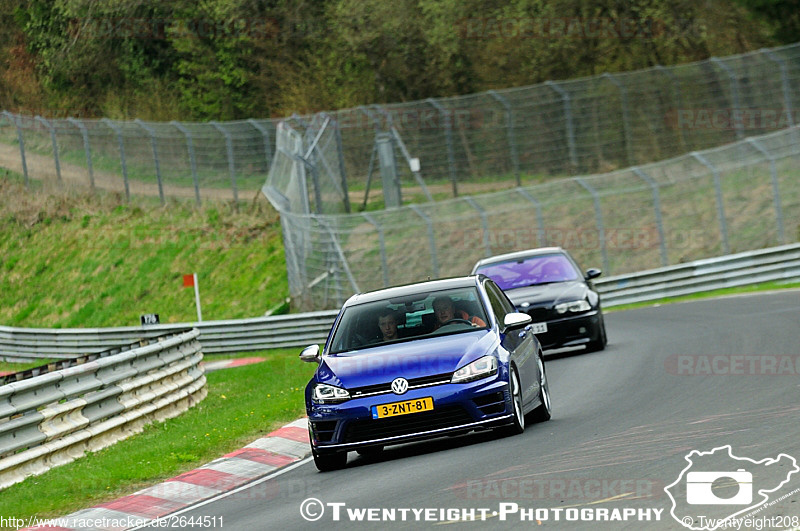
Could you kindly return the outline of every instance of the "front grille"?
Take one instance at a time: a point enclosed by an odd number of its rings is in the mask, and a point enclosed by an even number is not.
[[[553,312],[544,307],[539,307],[535,308],[530,308],[525,311],[531,316],[534,323],[538,322],[542,322],[554,317]]]
[[[408,380],[410,389],[421,386],[427,386],[432,384],[449,382],[452,377],[452,373],[446,373],[437,375],[422,377]],[[351,396],[356,397],[365,395],[391,392],[391,382],[355,388],[350,390]]]
[[[469,414],[460,406],[448,406],[431,411],[381,419],[370,419],[358,420],[349,422],[344,437],[343,443],[351,443],[396,436],[401,436],[426,431],[453,427],[473,422]]]
[[[333,438],[334,432],[338,421],[311,421],[312,430],[317,441],[322,442],[330,442]]]
[[[504,412],[506,407],[504,394],[501,390],[497,392],[485,395],[473,399],[473,401],[483,414],[486,415],[495,414]]]

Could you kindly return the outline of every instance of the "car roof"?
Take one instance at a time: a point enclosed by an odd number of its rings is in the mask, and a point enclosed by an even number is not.
[[[471,275],[471,276],[442,279],[413,283],[357,294],[352,296],[346,301],[344,306],[350,306],[356,304],[379,301],[390,299],[398,298],[427,291],[436,291],[454,288],[469,287],[477,286],[480,275]]]
[[[542,247],[498,255],[493,256],[479,260],[472,269],[473,274],[478,267],[489,264],[496,263],[537,256],[557,253],[568,254],[562,247]]]

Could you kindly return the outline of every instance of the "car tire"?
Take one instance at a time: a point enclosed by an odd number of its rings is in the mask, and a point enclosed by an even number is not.
[[[356,450],[357,453],[362,456],[367,457],[375,456],[379,454],[383,451],[384,447],[382,444],[378,446],[373,446],[361,448]]]
[[[604,350],[607,344],[607,336],[604,321],[602,314],[601,314],[600,318],[598,334],[598,338],[594,340],[587,344],[586,348],[587,352],[601,351]]]
[[[528,417],[531,423],[543,422],[551,419],[551,405],[549,387],[542,353],[540,349],[537,361],[539,368],[539,399],[542,404],[529,413]]]
[[[316,467],[321,472],[326,472],[341,469],[346,465],[347,459],[347,452],[341,452],[327,453],[319,454],[312,446],[312,453]]]
[[[513,422],[509,425],[503,427],[499,430],[506,435],[514,435],[523,433],[525,429],[525,417],[523,409],[521,391],[521,386],[519,382],[519,378],[515,367],[511,366],[509,369],[509,386],[511,394],[513,413]]]

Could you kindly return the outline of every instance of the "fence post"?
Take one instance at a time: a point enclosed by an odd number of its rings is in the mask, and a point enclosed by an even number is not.
[[[487,93],[504,107],[505,111],[506,119],[507,136],[512,163],[514,173],[517,187],[521,186],[521,180],[519,164],[518,150],[515,138],[513,126],[513,110],[508,100],[493,90],[489,90]]]
[[[478,212],[481,219],[481,222],[483,234],[483,241],[485,249],[485,256],[489,258],[492,254],[487,216],[486,211],[471,197],[464,197],[465,201],[470,205]]]
[[[341,179],[341,184],[344,203],[346,213],[351,213],[351,208],[347,183],[346,172],[341,133],[341,129],[337,120],[333,120],[336,138],[339,168]]]
[[[381,259],[383,281],[384,287],[388,287],[389,285],[388,266],[385,243],[385,237],[383,229],[373,217],[366,213],[360,214],[371,224],[373,225],[378,233]]]
[[[668,266],[668,257],[666,247],[665,237],[663,227],[662,212],[660,202],[660,195],[658,183],[637,166],[631,169],[635,174],[644,180],[651,186],[653,197],[655,218],[657,225],[657,229],[659,234],[660,250],[662,266]]]
[[[267,171],[271,168],[272,154],[270,140],[269,130],[265,127],[253,119],[248,119],[247,122],[258,131],[263,135],[264,141],[265,156]]]
[[[197,172],[196,158],[193,143],[193,139],[189,130],[177,121],[171,121],[170,124],[180,131],[186,138],[188,152],[190,161],[190,166],[193,179],[197,207],[201,205],[201,200],[199,190],[199,182]]]
[[[716,57],[712,57],[708,60],[723,70],[729,77],[733,101],[734,111],[739,111],[741,108],[739,94],[738,82],[735,74],[731,68]],[[734,130],[735,128],[737,138],[740,139],[744,136],[741,120],[734,120]]]
[[[160,200],[163,207],[165,204],[165,200],[161,173],[158,152],[157,142],[154,130],[139,119],[135,119],[134,122],[147,132],[150,137],[151,143],[158,186]]]
[[[217,122],[211,120],[210,124],[222,134],[223,134],[226,140],[226,146],[228,166],[231,182],[234,200],[234,210],[238,212],[238,193],[236,180],[234,156],[232,140],[231,134]]]
[[[746,141],[752,145],[757,150],[770,162],[770,170],[773,192],[773,196],[776,214],[777,226],[779,241],[784,244],[788,243],[785,238],[783,218],[776,164],[774,157],[756,140],[752,138],[747,138]]]
[[[627,90],[622,82],[613,75],[607,72],[600,76],[606,78],[616,86],[620,92],[622,112],[624,141],[627,159],[627,165],[630,166],[635,163],[632,151],[631,141],[630,120]]]
[[[90,145],[87,131],[84,124],[80,121],[72,117],[68,117],[67,121],[78,127],[82,135],[90,182],[91,190],[95,191],[95,183],[94,179]]]
[[[359,293],[360,290],[351,272],[343,251],[334,233],[329,224],[318,216],[312,214],[312,218],[325,228],[331,238],[331,242],[341,262],[342,267],[344,270],[353,291],[353,293]],[[341,300],[340,304],[344,302]]]
[[[534,204],[538,226],[537,237],[538,245],[542,247],[546,246],[546,241],[543,217],[542,212],[541,203],[524,189],[519,187],[514,190],[533,204]]]
[[[423,219],[427,226],[432,265],[433,268],[434,278],[439,278],[439,268],[436,250],[436,242],[432,222],[429,216],[428,216],[416,205],[412,204],[408,206]]]
[[[786,60],[778,56],[773,52],[771,50],[762,48],[760,51],[769,59],[774,62],[778,63],[781,71],[783,97],[784,99],[785,113],[788,125],[790,127],[794,125],[793,118],[790,83],[788,77]]]
[[[571,108],[571,99],[568,93],[556,83],[548,80],[544,83],[562,97],[563,109],[565,120],[565,135],[566,133],[570,163],[575,170],[578,166],[573,119]]]
[[[704,156],[697,152],[691,152],[691,156],[711,171],[713,176],[715,189],[718,217],[720,225],[720,231],[722,239],[724,255],[730,254],[730,250],[728,238],[727,221],[725,216],[721,185],[720,175],[718,169],[709,162]]]
[[[57,140],[54,126],[49,122],[40,116],[36,116],[35,119],[43,124],[49,131],[51,137],[51,141],[53,149],[54,161],[58,183],[61,184],[62,180],[60,165],[60,161],[59,157]]]
[[[452,134],[452,127],[450,115],[450,112],[442,106],[442,105],[432,98],[425,99],[425,101],[434,107],[444,119],[446,143],[448,157],[449,175],[452,182],[452,185],[454,197],[458,197],[457,180],[457,174],[456,170]]]
[[[673,100],[676,106],[676,126],[678,130],[681,147],[681,152],[686,152],[686,141],[685,134],[680,122],[680,113],[683,107],[679,81],[671,70],[660,65],[656,65],[655,69],[665,75],[670,80],[671,90],[673,96]]]
[[[127,201],[130,201],[130,194],[126,160],[122,133],[119,127],[107,118],[102,118],[101,121],[114,131],[117,137],[120,154],[121,168],[123,176],[124,188]]]
[[[588,184],[583,178],[575,177],[575,181],[590,193],[592,197],[594,205],[596,220],[596,225],[598,229],[598,238],[600,242],[604,271],[610,272],[609,263],[605,235],[604,225],[599,197],[595,189]]]

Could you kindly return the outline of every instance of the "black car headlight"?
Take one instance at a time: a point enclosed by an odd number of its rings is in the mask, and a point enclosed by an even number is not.
[[[351,398],[349,392],[345,389],[327,384],[319,383],[313,388],[312,395],[312,400],[317,403],[324,404],[336,403],[343,402]]]
[[[558,314],[563,314],[568,312],[573,313],[585,312],[591,310],[591,305],[585,300],[576,300],[557,304],[554,308]]]
[[[497,360],[494,356],[488,355],[480,358],[466,365],[455,371],[451,379],[451,383],[464,383],[488,377],[497,373]]]

